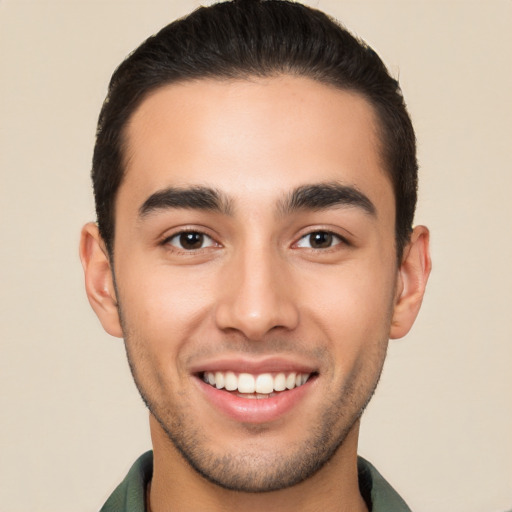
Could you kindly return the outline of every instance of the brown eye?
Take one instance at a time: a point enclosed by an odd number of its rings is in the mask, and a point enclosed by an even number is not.
[[[200,233],[191,232],[189,233],[182,233],[179,237],[180,245],[185,249],[198,249],[202,247],[203,241],[204,236]]]
[[[312,248],[316,248],[318,249],[330,247],[332,244],[333,237],[331,233],[323,232],[317,232],[310,235],[310,244]]]
[[[325,249],[330,248],[341,243],[342,241],[340,237],[330,232],[326,231],[317,231],[308,234],[302,237],[297,244],[297,247],[309,248],[318,249]]]
[[[172,246],[184,250],[189,251],[201,249],[206,247],[210,247],[214,245],[213,240],[208,236],[200,232],[188,231],[186,232],[182,232],[175,235],[168,240],[168,243]]]

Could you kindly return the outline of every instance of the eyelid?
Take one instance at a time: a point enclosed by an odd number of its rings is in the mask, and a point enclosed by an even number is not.
[[[297,240],[293,245],[295,247],[314,250],[315,251],[322,251],[324,252],[334,248],[339,245],[352,246],[352,243],[346,238],[348,237],[342,235],[338,232],[334,230],[329,228],[316,227],[314,228],[308,228],[308,230],[300,235]],[[325,233],[331,235],[339,241],[330,246],[326,248],[317,248],[304,246],[300,246],[299,242],[316,233]]]
[[[186,226],[175,228],[171,233],[167,233],[162,238],[158,245],[170,247],[176,251],[180,251],[188,253],[192,253],[213,247],[219,247],[222,245],[211,234],[207,233],[208,230],[203,227],[197,226]],[[197,233],[202,235],[206,238],[210,239],[212,243],[205,247],[202,247],[198,249],[185,249],[170,243],[171,240],[176,238],[185,233]]]

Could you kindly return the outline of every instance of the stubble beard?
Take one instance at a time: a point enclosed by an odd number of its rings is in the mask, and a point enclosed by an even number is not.
[[[251,493],[261,493],[280,490],[294,486],[311,477],[327,463],[339,449],[359,418],[370,399],[354,414],[346,420],[343,427],[338,429],[337,435],[333,433],[339,418],[339,413],[334,414],[331,409],[325,412],[317,428],[311,429],[308,436],[289,453],[284,457],[274,451],[263,452],[261,443],[253,446],[249,443],[246,451],[234,454],[230,453],[220,456],[204,448],[204,436],[187,426],[182,415],[162,418],[141,391],[141,396],[152,414],[157,420],[169,439],[187,462],[195,471],[212,483],[229,490]],[[345,405],[341,403],[337,406],[333,404],[331,408],[344,410]],[[249,429],[254,434],[257,428]]]
[[[259,493],[281,490],[295,485],[311,477],[329,461],[342,445],[351,430],[359,419],[374,393],[380,378],[388,341],[380,344],[382,348],[370,382],[357,373],[337,392],[331,394],[334,398],[329,401],[319,419],[306,436],[283,456],[274,449],[265,452],[260,441],[252,443],[248,441],[245,451],[234,453],[228,451],[221,455],[208,448],[208,444],[214,444],[214,440],[208,438],[208,425],[192,425],[186,408],[176,405],[157,404],[139,376],[139,369],[135,363],[137,359],[131,352],[131,347],[135,344],[140,349],[145,343],[138,339],[133,345],[125,330],[125,346],[129,364],[135,383],[144,402],[171,442],[189,465],[200,475],[214,484],[226,489],[240,492]],[[264,434],[266,427],[250,425],[246,425],[248,438],[258,438],[257,434]]]

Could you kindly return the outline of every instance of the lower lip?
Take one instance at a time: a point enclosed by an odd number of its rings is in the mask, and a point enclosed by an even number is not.
[[[252,423],[265,423],[275,421],[299,405],[299,402],[304,399],[316,379],[312,378],[302,385],[291,390],[280,392],[269,398],[254,399],[244,398],[227,391],[218,389],[197,378],[197,382],[208,400],[215,407],[229,417],[239,422]]]

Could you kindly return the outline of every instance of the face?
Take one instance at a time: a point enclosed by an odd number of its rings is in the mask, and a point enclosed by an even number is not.
[[[356,424],[378,381],[400,292],[403,288],[396,260],[394,229],[395,213],[392,186],[381,164],[374,111],[362,97],[302,78],[284,77],[223,82],[206,80],[167,86],[153,93],[138,107],[127,128],[126,175],[117,195],[114,264],[117,297],[128,356],[136,383],[166,441],[172,444],[199,473],[221,486],[244,491],[264,491],[290,486],[317,472],[337,451]]]

